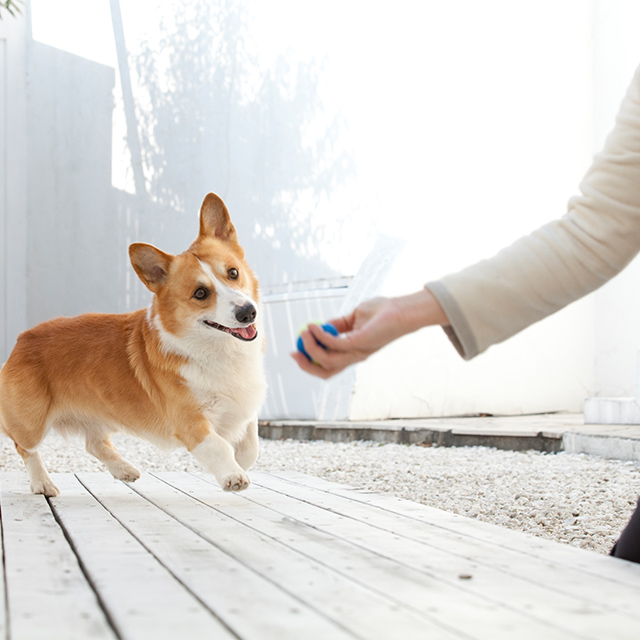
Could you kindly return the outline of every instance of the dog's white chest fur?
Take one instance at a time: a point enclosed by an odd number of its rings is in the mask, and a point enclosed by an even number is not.
[[[223,340],[228,343],[220,349],[207,349],[196,357],[190,357],[188,362],[182,366],[180,373],[203,413],[211,423],[216,432],[230,441],[234,441],[242,437],[249,422],[256,420],[257,413],[264,400],[266,389],[266,385],[261,346],[256,344],[231,343],[235,338],[224,336]]]
[[[216,362],[192,361],[182,367],[181,374],[194,397],[205,413],[220,417],[230,413],[234,414],[241,418],[251,419],[256,413],[264,398],[266,386],[262,364],[259,358],[252,357],[249,353],[247,357],[240,357],[233,361],[226,358]]]

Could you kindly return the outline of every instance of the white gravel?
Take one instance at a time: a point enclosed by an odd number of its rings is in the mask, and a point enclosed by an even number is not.
[[[337,444],[325,442],[303,442],[262,440],[261,456],[254,468],[258,470],[294,470],[357,487],[383,492],[441,509],[550,539],[607,554],[634,509],[640,489],[640,463],[604,459],[580,454],[501,451],[483,447],[443,448],[360,442]],[[142,471],[201,470],[186,450],[177,450],[167,453],[144,441],[118,435],[112,439],[119,451]],[[80,440],[66,440],[51,434],[39,449],[50,472],[103,471],[103,465],[86,453]],[[0,441],[0,470],[23,469],[22,462],[8,439],[3,437]]]

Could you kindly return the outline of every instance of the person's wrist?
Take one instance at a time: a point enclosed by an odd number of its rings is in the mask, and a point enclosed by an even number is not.
[[[449,324],[448,319],[442,308],[435,297],[430,290],[425,288],[415,293],[400,297],[396,299],[400,311],[400,315],[406,333],[412,332],[427,326],[438,325],[445,325]]]

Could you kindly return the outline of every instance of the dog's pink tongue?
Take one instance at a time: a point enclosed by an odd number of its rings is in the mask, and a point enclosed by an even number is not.
[[[257,331],[254,325],[249,325],[248,327],[239,329],[238,332],[245,340],[251,340],[256,337]]]

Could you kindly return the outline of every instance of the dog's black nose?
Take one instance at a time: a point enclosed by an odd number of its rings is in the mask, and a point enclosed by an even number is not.
[[[247,304],[237,308],[235,314],[237,321],[241,323],[246,324],[252,323],[255,319],[257,315],[257,311],[253,304],[247,302]]]

